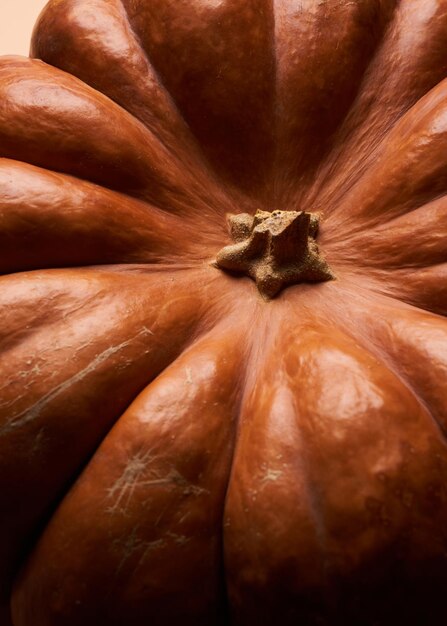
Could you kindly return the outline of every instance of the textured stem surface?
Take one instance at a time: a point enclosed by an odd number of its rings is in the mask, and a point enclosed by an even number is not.
[[[333,279],[334,275],[324,259],[320,255],[315,239],[318,230],[319,216],[303,211],[282,211],[278,210],[273,212],[259,211],[253,216],[248,214],[228,215],[230,233],[234,243],[223,248],[217,255],[214,263],[216,267],[232,272],[245,273],[255,281],[262,296],[267,299],[273,298],[286,286],[302,282],[319,282]]]

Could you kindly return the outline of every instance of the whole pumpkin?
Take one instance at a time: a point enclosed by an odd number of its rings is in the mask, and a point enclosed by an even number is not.
[[[447,445],[447,198],[447,0],[51,0],[34,31],[30,59],[9,56],[0,60],[1,382],[0,462],[2,626],[189,626],[445,625],[447,621]]]

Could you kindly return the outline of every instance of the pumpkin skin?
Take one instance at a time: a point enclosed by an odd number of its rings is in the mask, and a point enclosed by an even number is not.
[[[274,0],[52,0],[42,14],[34,32],[30,59],[9,56],[0,60],[1,376],[0,452],[2,625],[26,626],[257,625],[434,625],[446,623],[447,551],[447,326],[446,233],[447,227],[446,0]],[[269,302],[262,300],[252,279],[227,274],[209,263],[229,241],[225,215],[259,210],[304,210],[322,213],[318,242],[337,280],[290,286]]]

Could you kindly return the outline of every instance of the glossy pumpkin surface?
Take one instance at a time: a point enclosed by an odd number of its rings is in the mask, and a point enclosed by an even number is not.
[[[444,625],[447,621],[447,445],[447,198],[447,1],[437,0],[51,0],[34,31],[30,59],[9,56],[0,60],[1,401],[0,408],[0,571],[4,626],[280,625],[313,626]],[[321,215],[317,243],[336,278],[326,282],[293,284],[266,301],[248,276],[232,275],[210,263],[229,242],[226,214],[254,214],[258,211],[308,211]]]

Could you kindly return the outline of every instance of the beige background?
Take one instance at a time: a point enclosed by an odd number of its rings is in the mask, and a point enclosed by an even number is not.
[[[39,14],[48,1],[46,0],[0,0],[0,55],[11,54],[18,54],[28,56],[30,39],[33,27]]]

